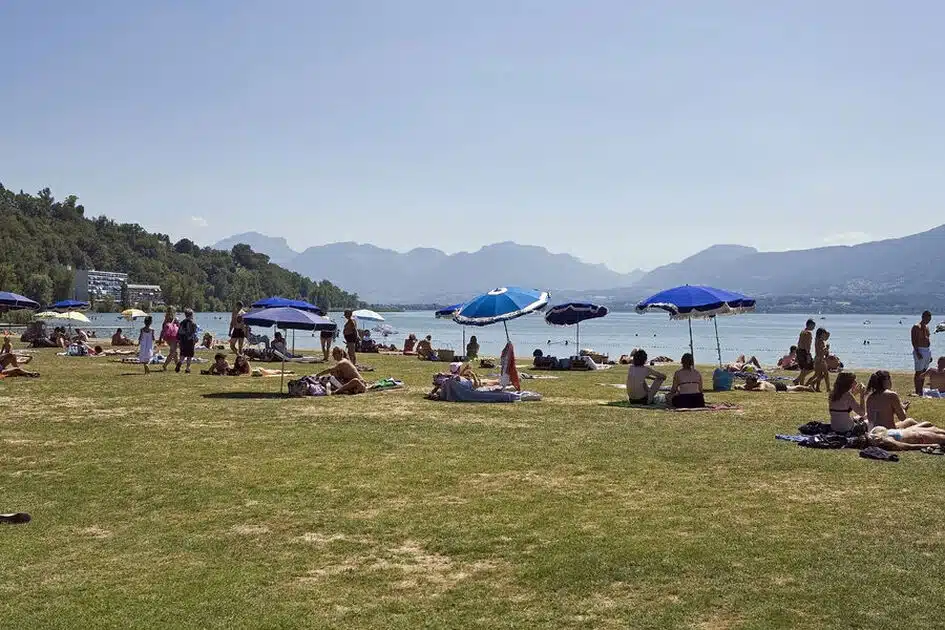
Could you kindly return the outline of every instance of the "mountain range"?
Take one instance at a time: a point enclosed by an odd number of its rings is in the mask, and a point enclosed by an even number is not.
[[[504,284],[550,289],[559,299],[590,298],[612,304],[628,304],[664,288],[685,284],[705,284],[743,292],[757,297],[806,296],[841,299],[917,297],[936,304],[945,302],[945,225],[918,234],[854,245],[766,253],[744,245],[713,245],[681,261],[656,268],[648,272],[617,273],[603,265],[585,263],[568,254],[554,254],[541,247],[506,242],[489,245],[471,253],[463,252],[449,255],[435,249],[420,248],[403,253],[366,244],[340,243],[318,246],[296,253],[284,240],[250,232],[219,241],[214,247],[227,250],[240,241],[271,257],[272,261],[311,278],[326,277],[373,303],[450,303]]]
[[[556,290],[576,290],[592,287],[628,287],[644,275],[641,270],[622,275],[601,264],[588,264],[569,254],[554,254],[542,247],[503,242],[485,246],[474,252],[445,253],[433,248],[417,248],[404,253],[367,244],[345,242],[311,247],[302,252],[293,251],[285,239],[250,232],[229,237],[215,244],[215,248],[227,250],[239,243],[249,244],[254,251],[267,254],[273,262],[313,278],[327,278],[373,303],[453,303],[498,286],[513,285]]]

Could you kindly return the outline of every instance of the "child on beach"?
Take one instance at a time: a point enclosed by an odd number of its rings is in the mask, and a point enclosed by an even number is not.
[[[150,315],[144,318],[144,327],[140,330],[138,343],[139,347],[139,362],[144,365],[145,374],[150,374],[150,364],[153,357],[154,339],[154,331],[152,327],[153,318]]]

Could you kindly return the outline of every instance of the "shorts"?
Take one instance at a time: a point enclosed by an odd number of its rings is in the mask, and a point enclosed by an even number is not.
[[[773,383],[773,384],[775,388],[776,392],[786,392],[787,390],[787,386],[786,384],[782,382],[777,381]]]
[[[330,340],[334,339],[335,333],[335,331],[326,330],[322,330],[320,334],[321,339],[326,339]]]
[[[359,340],[357,334],[344,334],[344,339],[346,344],[357,344]]]
[[[246,339],[246,333],[244,329],[240,328],[237,328],[233,330],[231,337],[233,339]]]
[[[797,364],[800,370],[807,371],[814,369],[814,361],[812,356],[808,350],[802,349],[798,349],[796,355]]]
[[[916,348],[913,353],[913,357],[915,366],[915,372],[924,372],[929,369],[932,362],[932,356],[930,348]],[[916,352],[920,353],[920,357],[916,357]]]
[[[180,351],[180,359],[193,358],[195,353],[195,349],[196,343],[194,340],[178,340]]]
[[[671,406],[675,408],[701,408],[706,406],[703,393],[691,393],[689,394],[677,394],[672,397],[671,402]]]

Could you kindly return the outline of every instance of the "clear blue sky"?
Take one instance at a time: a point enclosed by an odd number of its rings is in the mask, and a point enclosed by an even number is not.
[[[79,195],[87,210],[205,244],[249,229],[287,238],[294,248],[346,239],[402,250],[429,245],[452,253],[504,239],[540,245],[622,270],[668,263],[714,243],[738,243],[766,249],[785,249],[903,235],[945,222],[942,203],[945,139],[945,5],[935,2],[811,1],[735,1],[529,0],[378,0],[237,2],[225,0],[144,2],[11,0],[1,3],[0,180],[10,188]]]

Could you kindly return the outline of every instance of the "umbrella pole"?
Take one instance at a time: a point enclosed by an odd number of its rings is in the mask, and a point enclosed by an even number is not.
[[[503,320],[503,324],[505,331],[507,339],[507,342],[510,342],[510,339],[507,327],[507,322]]]
[[[292,354],[295,355],[295,329],[293,329],[292,349]]]
[[[282,353],[282,366],[280,372],[281,372],[280,377],[280,396],[283,392],[283,388],[285,372],[285,353]]]
[[[688,319],[689,333],[690,339],[690,352],[693,356],[693,360],[695,360],[694,357],[694,350],[693,343],[692,330],[691,321],[692,321],[691,317],[689,318]]]
[[[467,344],[466,343],[465,326],[462,326],[462,330],[463,344],[461,351],[464,356],[465,356],[466,352],[466,348]]]
[[[576,354],[580,354],[580,324],[579,321],[576,325],[576,347],[575,352]]]
[[[717,344],[717,350],[718,356],[719,366],[721,369],[722,363],[720,345],[719,337],[718,333],[717,318],[713,316],[713,320],[715,328],[715,332]]]

